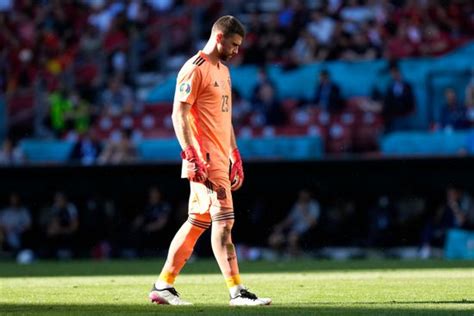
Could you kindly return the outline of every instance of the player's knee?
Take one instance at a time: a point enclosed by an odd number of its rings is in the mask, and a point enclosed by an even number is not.
[[[221,221],[213,222],[213,232],[215,236],[219,240],[222,245],[225,245],[231,243],[231,233],[233,225],[233,221],[230,220],[226,221]]]
[[[220,233],[227,236],[228,235],[231,233],[233,225],[233,221],[221,221],[219,222],[214,222],[213,224]]]
[[[232,220],[231,220],[213,221],[212,225],[218,229],[221,230],[226,230],[224,231],[230,230],[232,229],[234,222],[233,218]]]
[[[187,221],[187,222],[191,224],[191,229],[194,230],[204,231],[210,227],[211,223],[206,221],[200,220],[190,216]]]
[[[226,233],[230,232],[233,226],[234,222],[234,216],[233,212],[231,213],[219,213],[213,216],[212,219],[212,225],[218,230]]]

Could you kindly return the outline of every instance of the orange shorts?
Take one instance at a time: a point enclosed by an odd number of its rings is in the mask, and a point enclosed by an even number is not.
[[[226,177],[216,177],[210,178],[203,183],[191,182],[190,183],[189,214],[195,218],[203,221],[210,222],[213,217],[221,213],[233,213],[233,203],[231,191],[231,185],[228,176]]]

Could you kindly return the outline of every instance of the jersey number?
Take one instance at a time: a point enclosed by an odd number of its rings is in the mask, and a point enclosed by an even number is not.
[[[222,95],[222,101],[221,108],[222,112],[229,112],[228,97],[228,95]]]

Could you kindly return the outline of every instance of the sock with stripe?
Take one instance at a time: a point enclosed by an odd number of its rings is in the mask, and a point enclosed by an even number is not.
[[[241,289],[244,289],[244,287],[241,283],[241,279],[239,274],[232,276],[226,278],[226,283],[229,290],[229,293],[231,297],[232,298],[237,297],[235,296],[239,295]]]
[[[174,237],[170,245],[167,259],[159,277],[154,286],[158,289],[173,287],[176,276],[177,277],[192,253],[196,242],[204,231],[206,230],[206,223],[201,221],[197,223],[193,224],[188,220],[183,224]],[[207,223],[207,228],[211,224]]]

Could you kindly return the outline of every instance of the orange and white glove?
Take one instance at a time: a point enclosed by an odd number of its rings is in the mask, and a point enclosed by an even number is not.
[[[231,156],[231,160],[232,162],[230,174],[231,188],[232,191],[238,190],[242,185],[244,180],[243,162],[242,161],[239,150],[236,148],[232,151]]]
[[[203,161],[199,157],[196,150],[193,146],[188,146],[185,150],[181,152],[181,158],[187,161],[186,169],[187,177],[190,181],[202,183],[207,179],[207,167]]]

